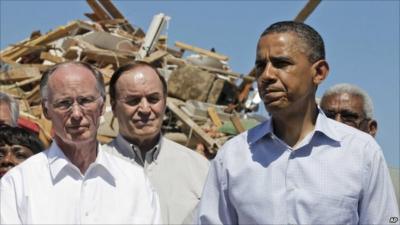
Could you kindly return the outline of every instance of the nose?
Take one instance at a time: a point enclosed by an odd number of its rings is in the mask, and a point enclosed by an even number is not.
[[[272,63],[268,63],[265,68],[264,73],[265,77],[267,77],[269,79],[275,79],[276,77],[276,72],[274,66],[273,67]]]
[[[72,118],[77,119],[81,118],[82,116],[82,110],[80,106],[75,101],[74,103],[71,107],[71,112]]]
[[[150,113],[150,105],[146,98],[142,98],[139,106],[139,111],[142,113]]]

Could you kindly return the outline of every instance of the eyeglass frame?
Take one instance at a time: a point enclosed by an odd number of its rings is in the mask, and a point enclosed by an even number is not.
[[[335,119],[336,117],[339,113],[342,122],[347,125],[354,127],[359,128],[364,121],[368,121],[371,120],[371,119],[364,116],[360,115],[357,113],[346,110],[342,110],[338,112],[336,111],[327,110],[323,110],[324,113],[328,118],[336,120]],[[354,117],[354,119],[349,117]]]
[[[77,104],[80,110],[83,111],[89,110],[92,105],[93,107],[94,103],[96,103],[98,99],[101,99],[103,102],[103,98],[100,94],[98,97],[90,96],[78,96],[75,98],[65,98],[57,100],[59,102],[53,103],[51,103],[52,107],[58,111],[62,112],[63,113],[70,113],[72,110],[74,105]],[[69,102],[65,109],[61,109],[62,105],[58,106],[57,105],[57,104],[61,104],[63,101],[67,101],[69,100],[73,100],[71,104],[71,102]],[[86,103],[82,102],[81,101],[91,97],[94,97],[90,101]],[[43,100],[47,103],[49,102],[48,99]],[[85,104],[89,104],[87,106],[83,105]]]

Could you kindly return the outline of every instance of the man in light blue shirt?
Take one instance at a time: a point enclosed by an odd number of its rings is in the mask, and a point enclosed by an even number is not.
[[[201,224],[393,224],[398,223],[399,212],[388,170],[380,147],[371,136],[348,126],[327,118],[315,103],[315,94],[318,86],[327,77],[329,67],[325,57],[324,44],[320,35],[311,27],[302,23],[290,21],[274,23],[262,33],[257,46],[256,65],[256,73],[259,92],[271,119],[227,142],[218,153],[211,165],[198,211],[197,222]]]

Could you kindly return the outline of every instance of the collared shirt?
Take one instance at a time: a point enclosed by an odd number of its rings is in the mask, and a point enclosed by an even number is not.
[[[79,169],[73,165],[54,141],[49,149],[33,156],[11,170],[1,179],[0,188],[0,224],[148,224],[161,223],[158,198],[149,184],[141,168],[132,164],[126,160],[121,159],[103,151],[99,145],[96,160],[88,168],[83,176]]]
[[[201,224],[389,224],[399,218],[399,213],[389,173],[380,147],[370,135],[330,119],[320,112],[317,118],[315,129],[293,149],[274,135],[271,119],[256,127],[228,141],[219,151],[216,157],[212,162],[199,207],[197,222]]]
[[[144,166],[144,170],[159,196],[161,208],[162,221],[167,224],[181,224],[184,222],[192,221],[192,212],[197,205],[200,199],[203,187],[208,171],[209,164],[208,160],[194,151],[165,138],[161,137],[159,142],[155,148],[146,154],[146,162]],[[138,154],[133,152],[137,150],[139,154],[141,152],[126,140],[119,134],[116,139],[107,146],[107,151],[124,158],[130,158],[132,163],[142,165],[138,159]],[[148,162],[147,159],[153,159]]]

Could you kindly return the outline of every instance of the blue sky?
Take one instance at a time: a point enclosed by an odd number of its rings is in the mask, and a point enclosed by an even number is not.
[[[330,65],[330,74],[328,78],[319,88],[317,96],[321,96],[324,90],[335,84],[345,82],[355,84],[364,89],[370,94],[375,106],[375,116],[378,122],[378,129],[377,140],[382,147],[388,164],[399,167],[399,63],[399,21],[400,1],[330,1],[322,1],[306,22],[317,30],[325,40],[327,59]],[[267,26],[276,21],[293,19],[300,9],[305,5],[306,1],[150,1],[113,1],[132,24],[140,27],[146,31],[154,15],[161,12],[171,17],[168,29],[169,44],[173,45],[176,40],[207,49],[214,47],[217,51],[230,57],[229,64],[234,71],[246,74],[254,64],[256,43],[259,35]],[[86,19],[83,13],[92,11],[85,1],[34,1],[0,0],[1,11],[0,32],[0,49],[29,37],[30,33],[35,30],[41,30],[43,34],[51,29],[77,19]]]

